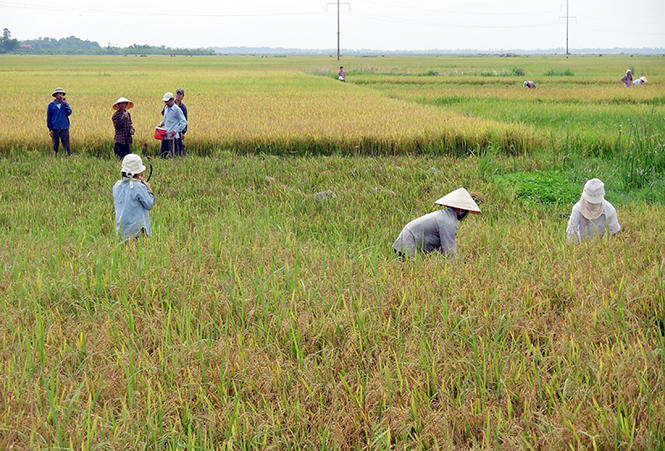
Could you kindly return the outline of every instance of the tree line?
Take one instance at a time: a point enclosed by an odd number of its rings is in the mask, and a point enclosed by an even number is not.
[[[174,48],[163,46],[140,45],[134,44],[127,47],[117,47],[109,45],[105,47],[100,46],[98,42],[80,39],[74,36],[58,39],[48,37],[21,41],[11,38],[11,31],[5,27],[0,44],[0,53],[29,54],[68,54],[91,55],[214,55],[215,51],[204,49]]]

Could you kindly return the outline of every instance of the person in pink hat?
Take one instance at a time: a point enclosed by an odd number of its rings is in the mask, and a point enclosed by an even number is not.
[[[595,178],[587,181],[580,199],[573,207],[566,231],[569,242],[579,242],[592,236],[599,236],[603,238],[606,227],[611,235],[615,235],[621,230],[616,211],[612,204],[604,199],[604,183],[600,180]]]
[[[425,254],[436,251],[445,255],[456,256],[457,249],[455,240],[459,221],[463,220],[469,212],[476,214],[482,214],[477,205],[466,189],[460,188],[434,202],[448,208],[430,213],[413,220],[405,226],[392,246],[393,250],[401,257],[413,256],[417,253]]]

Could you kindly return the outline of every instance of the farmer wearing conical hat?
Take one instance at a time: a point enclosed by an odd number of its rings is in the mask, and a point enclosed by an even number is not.
[[[73,112],[66,98],[66,92],[60,87],[56,87],[52,94],[55,99],[47,106],[47,126],[49,130],[49,135],[52,139],[52,147],[56,155],[58,153],[60,141],[68,156],[71,154],[70,147],[70,134],[69,136],[70,122],[69,117]]]
[[[412,256],[419,252],[426,253],[437,251],[447,255],[456,255],[456,244],[455,240],[459,221],[465,218],[468,213],[482,214],[477,205],[466,189],[460,188],[435,201],[435,204],[446,206],[448,208],[427,214],[408,223],[403,229],[392,247],[395,252],[401,256]]]
[[[112,121],[115,129],[114,142],[114,150],[116,155],[121,159],[130,153],[130,147],[133,141],[132,135],[136,132],[133,126],[131,116],[127,110],[133,107],[135,105],[130,100],[123,97],[121,97],[112,105],[115,112],[112,116]]]
[[[609,229],[609,233],[613,235],[617,234],[621,228],[617,218],[616,210],[611,203],[604,199],[605,192],[603,182],[596,178],[587,181],[579,201],[573,206],[567,229],[567,234],[569,242],[581,242],[582,240],[592,236],[603,236],[606,228]]]

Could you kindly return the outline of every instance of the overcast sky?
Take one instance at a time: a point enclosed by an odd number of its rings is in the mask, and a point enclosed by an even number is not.
[[[333,49],[337,47],[337,3],[324,0],[76,0],[0,0],[0,28],[9,28],[13,37],[22,40],[44,37],[61,38],[70,36],[97,41],[100,45],[127,46],[133,44],[165,45],[169,47],[224,47],[229,46]],[[566,48],[566,1],[511,0],[349,0],[340,4],[340,38],[342,48],[387,50],[470,49],[485,50]],[[569,48],[610,48],[619,47],[642,48],[665,47],[665,0],[569,0]]]

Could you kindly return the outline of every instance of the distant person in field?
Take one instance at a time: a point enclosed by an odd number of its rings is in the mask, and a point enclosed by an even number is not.
[[[535,82],[528,80],[530,81],[524,81],[523,86],[531,89],[536,88],[536,86]]]
[[[643,76],[633,81],[633,85],[643,85],[647,84],[647,80],[646,77]]]
[[[633,78],[631,69],[629,69],[625,72],[627,73],[621,79],[621,80],[625,85],[627,87],[631,87],[633,84]]]
[[[127,110],[133,107],[135,105],[130,100],[123,97],[120,97],[113,106],[115,112],[112,116],[112,121],[115,129],[114,142],[114,150],[116,155],[121,159],[130,153],[130,147],[133,141],[133,135],[136,131],[133,127],[131,116]]]
[[[73,112],[66,98],[66,92],[60,87],[56,87],[51,95],[56,99],[49,103],[47,110],[47,126],[49,131],[49,135],[52,139],[52,147],[56,155],[58,154],[60,141],[68,156],[71,155],[70,144],[70,133],[69,135],[70,123],[69,117]]]
[[[456,256],[457,249],[455,240],[459,222],[465,218],[469,212],[476,214],[482,214],[477,205],[467,190],[463,188],[459,188],[436,201],[435,204],[446,206],[448,208],[430,213],[411,221],[405,226],[392,246],[393,250],[401,257],[413,256],[417,253],[425,254],[436,251],[449,256]]]
[[[122,159],[121,173],[122,179],[116,182],[113,187],[113,191],[116,219],[116,234],[125,241],[142,236],[151,236],[151,228],[149,211],[153,208],[155,197],[148,182],[141,175],[146,169],[140,156],[135,154],[128,154]]]
[[[182,111],[179,106],[175,104],[174,95],[170,92],[166,92],[163,97],[163,101],[165,105],[162,111],[163,119],[159,126],[165,128],[166,132],[166,137],[161,141],[160,155],[163,157],[175,157],[177,150],[177,144],[176,140],[180,139],[180,133],[187,127],[187,121]]]
[[[345,72],[343,68],[343,66],[340,66],[338,73],[338,80],[342,82],[345,82],[346,78]]]
[[[585,186],[580,199],[573,207],[566,231],[569,242],[579,242],[592,236],[598,236],[603,237],[606,228],[608,228],[610,235],[615,235],[620,231],[621,227],[617,219],[617,214],[615,209],[612,204],[604,199],[604,183],[600,180],[595,178],[586,182]]]
[[[177,106],[181,109],[186,120],[188,121],[188,113],[187,108],[182,101],[184,97],[185,93],[183,88],[178,88],[176,91],[175,102]],[[184,144],[185,136],[188,127],[187,124],[180,134],[180,138],[176,140],[176,155],[186,156],[186,149]]]

